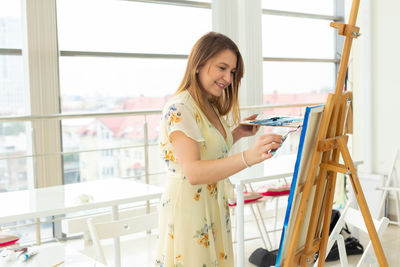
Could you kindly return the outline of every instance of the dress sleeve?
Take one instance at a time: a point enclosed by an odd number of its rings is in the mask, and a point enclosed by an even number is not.
[[[197,142],[204,142],[205,140],[200,130],[198,123],[197,124],[198,119],[198,115],[190,109],[183,103],[177,103],[168,107],[164,115],[167,130],[168,138],[169,139],[171,133],[176,131],[180,131],[190,138]]]

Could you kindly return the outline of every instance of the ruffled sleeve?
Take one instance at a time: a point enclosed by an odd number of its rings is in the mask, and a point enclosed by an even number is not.
[[[164,115],[165,119],[166,126],[168,138],[169,139],[171,133],[176,131],[180,131],[190,138],[197,142],[204,142],[205,140],[202,134],[198,123],[199,119],[197,113],[193,111],[183,103],[176,103],[169,106],[166,110]]]

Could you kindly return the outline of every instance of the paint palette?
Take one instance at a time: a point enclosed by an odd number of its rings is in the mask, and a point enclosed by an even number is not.
[[[240,122],[240,124],[245,125],[253,125],[268,126],[272,126],[277,127],[275,126],[286,127],[297,127],[301,126],[303,122],[303,118],[298,117],[284,116],[273,116],[275,117],[270,117],[262,119],[250,120],[248,120]]]

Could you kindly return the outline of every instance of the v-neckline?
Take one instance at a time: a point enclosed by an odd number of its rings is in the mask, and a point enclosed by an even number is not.
[[[215,115],[216,115],[218,120],[220,123],[224,132],[224,134],[220,132],[216,126],[212,123],[206,115],[207,114],[203,114],[207,119],[208,121],[220,135],[225,141],[226,142],[227,142],[227,138],[228,138],[227,132],[223,123],[220,118],[219,113],[217,113],[217,111],[213,105],[211,105],[211,106],[214,111]],[[225,133],[225,137],[224,135]]]
[[[221,133],[209,119],[207,116],[200,107],[198,107],[199,109],[199,113],[200,111],[210,125],[215,129],[225,142],[226,145],[228,145],[228,134],[226,129],[223,123],[220,118],[219,113],[212,104],[211,106],[215,113],[217,117],[217,118],[221,124],[222,127],[224,131],[226,137]],[[198,106],[196,102],[193,98],[188,90],[186,90],[193,102]]]

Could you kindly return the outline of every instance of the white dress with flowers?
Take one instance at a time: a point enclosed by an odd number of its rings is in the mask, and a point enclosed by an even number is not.
[[[180,166],[174,154],[174,150],[169,138],[170,134],[175,131],[180,131],[190,138],[196,141],[199,147],[202,160],[213,160],[226,157],[233,143],[232,135],[224,119],[219,117],[227,135],[226,140],[221,134],[209,121],[197,105],[187,90],[169,99],[163,111],[160,135],[160,143],[163,159],[166,163],[168,170],[166,178],[165,189],[160,206],[159,236],[156,262],[157,266],[170,267],[174,266],[195,267],[209,267],[213,266],[226,267],[234,267],[229,208],[227,200],[231,189],[226,179],[213,184],[191,185],[183,174]]]

